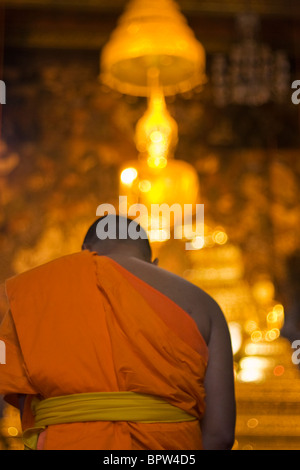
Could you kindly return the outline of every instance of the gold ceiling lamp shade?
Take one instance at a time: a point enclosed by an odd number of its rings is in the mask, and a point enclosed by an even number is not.
[[[149,71],[157,70],[161,87],[164,95],[168,96],[189,91],[205,82],[205,52],[203,47],[187,24],[186,20],[173,0],[131,0],[127,8],[119,20],[117,27],[113,32],[108,43],[104,46],[101,56],[101,73],[100,78],[102,82],[111,88],[128,95],[147,97],[151,87]]]

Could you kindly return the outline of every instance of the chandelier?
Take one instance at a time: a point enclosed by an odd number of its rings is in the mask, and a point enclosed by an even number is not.
[[[239,41],[233,45],[229,53],[228,57],[222,53],[215,55],[212,61],[211,77],[214,103],[218,106],[221,107],[231,104],[254,106],[258,106],[270,101],[281,102],[285,99],[290,89],[290,79],[289,62],[286,53],[280,50],[273,52],[269,46],[259,42],[258,37],[260,25],[260,19],[258,15],[253,12],[243,12],[237,16],[236,21]]]
[[[116,29],[113,31],[109,40],[102,50],[100,65],[101,71],[100,76],[101,82],[123,94],[148,97],[153,68],[159,72],[159,82],[165,96],[185,92],[204,83],[205,79],[205,51],[200,42],[196,40],[193,32],[189,27],[186,20],[173,0],[131,0],[124,12],[119,19]]]

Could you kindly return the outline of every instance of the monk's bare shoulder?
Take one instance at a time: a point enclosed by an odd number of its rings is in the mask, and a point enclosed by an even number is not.
[[[151,286],[165,295],[173,301],[189,314],[193,318],[206,342],[208,343],[210,334],[212,319],[217,315],[220,310],[219,306],[211,296],[202,289],[183,278],[165,269],[160,267],[133,257],[127,257],[119,254],[108,256],[130,272]]]

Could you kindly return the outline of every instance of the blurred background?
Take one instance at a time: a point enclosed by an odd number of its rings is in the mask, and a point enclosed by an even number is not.
[[[97,206],[106,202],[118,207],[118,195],[128,195],[128,202],[205,204],[205,236],[194,233],[188,238],[194,245],[195,250],[185,251],[185,240],[165,237],[166,227],[150,232],[154,255],[159,257],[161,266],[182,276],[209,292],[220,303],[230,327],[235,362],[237,409],[236,449],[300,449],[300,389],[298,365],[292,362],[292,341],[299,338],[300,209],[299,190],[300,166],[299,151],[300,106],[292,103],[292,82],[300,78],[300,2],[296,0],[258,0],[249,2],[236,0],[125,1],[121,0],[6,0],[0,7],[1,78],[6,85],[6,104],[1,105],[0,174],[0,284],[9,277],[60,256],[80,250],[85,231],[95,219]],[[16,410],[2,403],[0,425],[1,449],[21,449],[19,414]],[[0,318],[7,311],[3,288],[0,295]]]

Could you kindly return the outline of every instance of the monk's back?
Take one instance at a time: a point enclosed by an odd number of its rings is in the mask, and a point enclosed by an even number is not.
[[[210,334],[210,320],[209,313],[214,303],[213,299],[207,294],[199,288],[181,277],[172,273],[153,264],[146,262],[134,257],[130,257],[118,254],[111,254],[106,256],[108,256],[124,268],[140,279],[154,288],[169,298],[190,315],[196,323],[200,332],[207,344]]]

